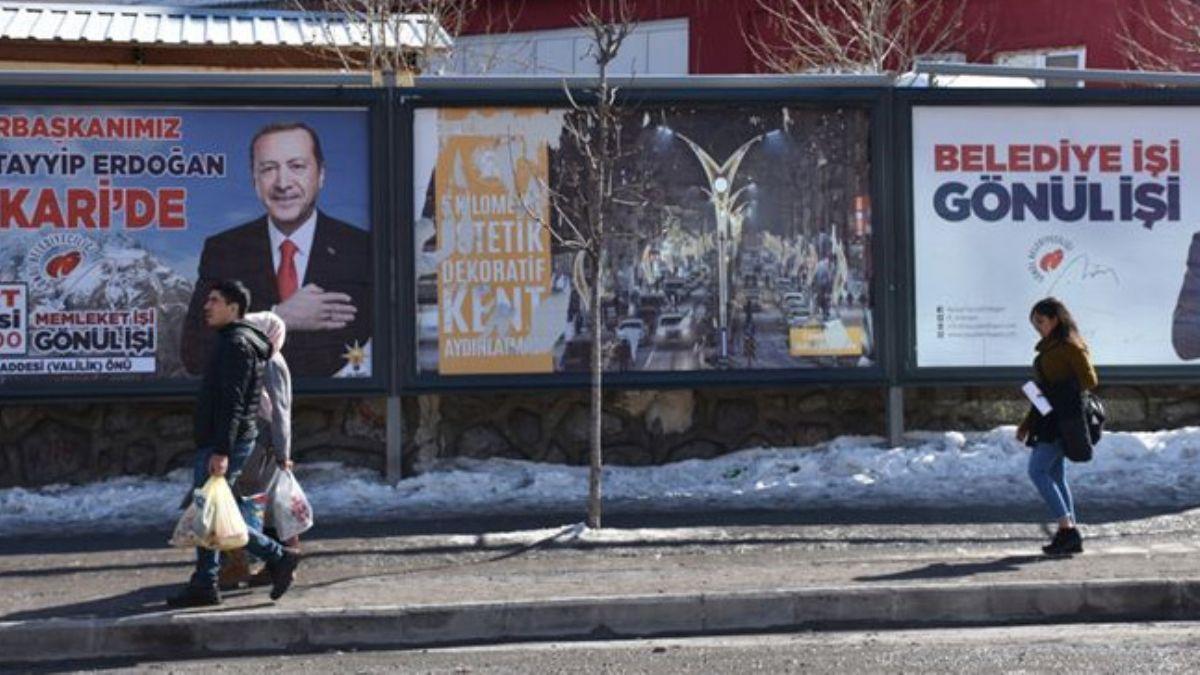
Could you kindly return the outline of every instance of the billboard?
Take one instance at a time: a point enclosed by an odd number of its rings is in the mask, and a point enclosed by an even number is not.
[[[214,334],[204,323],[203,303],[212,280],[239,279],[252,291],[251,311],[274,309],[290,329],[284,351],[294,374],[301,377],[370,377],[374,259],[371,254],[369,129],[367,109],[122,106],[0,106],[0,383],[177,380],[201,375]]]
[[[612,206],[613,230],[625,233],[609,240],[604,256],[600,327],[586,308],[581,257],[563,239],[569,217],[586,200],[587,162],[578,143],[584,112],[542,107],[418,108],[414,120],[414,282],[417,374],[446,376],[588,372],[593,330],[602,331],[607,348],[601,359],[609,372],[677,372],[872,367],[879,352],[872,317],[871,114],[864,107],[673,104],[621,112],[620,151],[612,163],[616,191],[639,196]]]
[[[1029,323],[1030,308],[1047,295],[1060,298],[1074,314],[1099,366],[1158,366],[1184,364],[1200,356],[1200,205],[1186,178],[1200,171],[1200,131],[1194,130],[1200,109],[1186,107],[1108,106],[916,106],[913,111],[913,228],[917,367],[1028,366],[1037,337]]]

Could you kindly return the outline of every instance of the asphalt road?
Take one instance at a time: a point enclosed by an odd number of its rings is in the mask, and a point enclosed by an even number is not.
[[[648,640],[545,643],[405,651],[337,652],[304,655],[249,657],[203,660],[72,664],[67,672],[212,673],[414,673],[645,673],[665,674],[704,673],[1064,673],[1189,673],[1200,669],[1200,625],[1189,623],[1034,626],[939,630],[807,633]]]

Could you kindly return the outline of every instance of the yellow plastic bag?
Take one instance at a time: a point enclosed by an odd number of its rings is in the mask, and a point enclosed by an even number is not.
[[[224,477],[212,476],[195,494],[193,504],[195,508],[195,517],[192,523],[198,546],[219,551],[235,550],[244,547],[248,541],[248,528],[239,508],[236,499]]]

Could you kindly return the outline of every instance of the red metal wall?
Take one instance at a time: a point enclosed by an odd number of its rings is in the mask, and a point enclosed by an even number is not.
[[[638,19],[644,21],[685,17],[689,19],[689,70],[693,73],[728,73],[751,72],[753,63],[742,35],[741,25],[747,17],[747,8],[754,5],[754,0],[639,0],[636,4]],[[544,30],[575,27],[575,17],[585,5],[584,0],[479,0],[480,8],[466,33]]]
[[[1139,4],[1138,0],[969,0],[964,23],[975,28],[964,46],[969,62],[991,63],[996,52],[1032,50],[1053,47],[1086,47],[1087,68],[1123,69],[1129,65],[1122,53],[1120,39],[1123,18],[1131,22]]]
[[[1120,39],[1123,18],[1134,25],[1142,0],[967,0],[963,50],[971,62],[992,63],[996,52],[1086,46],[1088,68],[1125,68],[1130,65],[1122,54]],[[685,17],[689,19],[689,68],[692,73],[741,73],[757,71],[743,31],[761,13],[757,0],[639,0],[635,6],[640,21]],[[575,26],[574,17],[584,5],[584,0],[480,0],[481,9],[467,33],[542,30]],[[1144,40],[1155,42],[1147,30],[1137,31]],[[1167,0],[1147,0],[1152,9]]]

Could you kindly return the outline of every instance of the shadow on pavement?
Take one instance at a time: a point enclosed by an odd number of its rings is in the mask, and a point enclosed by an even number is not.
[[[398,577],[414,574],[461,568],[474,565],[482,565],[514,558],[537,549],[542,548],[568,537],[577,535],[580,530],[579,526],[568,526],[547,537],[529,544],[509,546],[507,550],[496,555],[472,561],[459,561],[430,566],[409,569],[399,572],[380,574],[350,575],[318,583],[306,584],[303,588],[310,589],[331,587],[345,582],[358,580],[363,578]],[[316,554],[307,554],[306,558],[325,556],[351,555],[364,553],[381,554],[377,551],[371,552],[360,551],[334,552],[327,552]]]
[[[150,569],[189,568],[194,567],[194,562],[182,559],[178,561],[164,562],[150,562],[142,561],[133,563],[90,566],[81,566],[77,565],[29,569],[7,570],[0,571],[0,579],[9,578],[25,578],[48,577],[73,574],[115,572],[135,572]]]
[[[141,588],[110,597],[16,612],[0,616],[1,621],[25,621],[51,619],[118,618],[163,613],[183,614],[189,610],[174,610],[166,607],[166,599],[181,589],[183,581],[166,584],[160,584]],[[202,613],[213,614],[246,610],[274,606],[272,602],[266,600],[262,602],[248,604],[237,602],[213,608],[204,608]],[[255,592],[247,589],[221,593],[226,601],[252,596]]]
[[[167,611],[165,604],[166,598],[180,588],[181,584],[174,583],[151,586],[110,597],[56,606],[16,612],[0,617],[6,621],[22,621],[57,618],[105,618],[131,616],[157,613]]]
[[[867,582],[925,580],[960,578],[993,573],[1016,572],[1024,565],[1055,560],[1055,558],[1039,555],[1025,555],[1021,556],[1008,556],[993,561],[958,563],[935,563],[910,570],[887,574],[854,577],[854,581]]]

